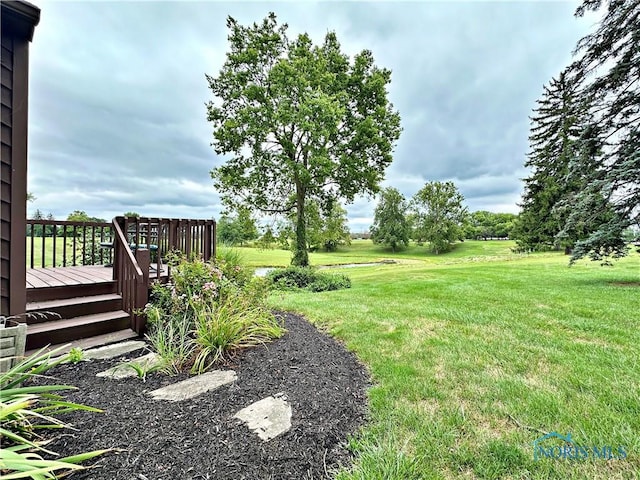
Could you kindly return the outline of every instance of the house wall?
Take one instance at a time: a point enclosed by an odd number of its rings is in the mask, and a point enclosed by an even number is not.
[[[40,9],[26,2],[4,0],[1,4],[1,10],[0,90],[0,245],[0,315],[17,315],[25,312],[26,302],[26,221],[27,165],[28,87],[28,50],[34,27],[39,22]]]
[[[8,315],[10,303],[10,284],[9,280],[10,270],[10,248],[11,230],[12,166],[13,162],[12,153],[12,94],[13,66],[13,38],[4,35],[4,28],[1,38],[1,69],[0,76],[1,92],[0,96],[1,104],[0,120],[1,135],[0,156],[1,172],[0,197],[1,201],[0,212],[0,302],[0,311],[2,315]]]

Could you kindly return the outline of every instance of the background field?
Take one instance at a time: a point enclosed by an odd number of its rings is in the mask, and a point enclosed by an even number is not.
[[[338,254],[313,254],[312,263],[338,263],[395,257],[403,264],[343,269],[354,280],[352,289],[326,293],[280,293],[272,295],[272,307],[299,312],[343,341],[370,368],[374,384],[370,392],[371,422],[351,444],[359,456],[354,471],[341,473],[339,479],[504,478],[635,478],[640,469],[640,335],[638,325],[640,306],[640,257],[635,254],[606,268],[586,261],[568,268],[568,257],[561,254],[514,255],[509,241],[460,243],[452,253],[436,257],[425,252],[424,247],[413,247],[397,255],[359,241]],[[533,441],[547,432],[572,433],[579,445],[623,446],[629,457],[622,460],[533,460]],[[278,265],[288,262],[287,252],[243,249],[239,250],[253,265]]]

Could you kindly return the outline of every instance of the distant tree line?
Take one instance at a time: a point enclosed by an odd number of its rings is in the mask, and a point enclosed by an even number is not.
[[[239,207],[235,212],[223,214],[217,222],[216,230],[217,242],[227,245],[245,245],[253,240],[258,247],[268,249],[276,247],[286,249],[293,249],[296,241],[296,216],[291,214],[278,221],[259,227],[252,211],[245,207]],[[306,236],[306,249],[310,252],[320,250],[335,251],[339,245],[350,244],[350,237],[346,210],[335,202],[325,214],[316,201],[308,201],[305,206],[304,217]]]
[[[58,225],[57,229],[54,225],[39,225],[27,225],[27,234],[28,236],[45,237],[53,236],[54,229],[57,237],[63,235],[63,227]],[[101,218],[89,216],[86,212],[79,210],[75,210],[67,216],[66,221],[85,222],[98,222],[103,223],[107,221]],[[54,215],[50,212],[45,216],[40,209],[36,209],[30,218],[33,220],[41,220],[56,221]],[[67,228],[68,236],[70,233],[69,227]]]
[[[449,251],[455,242],[470,239],[510,238],[517,215],[506,213],[495,213],[484,211],[469,212],[463,204],[464,198],[453,182],[428,182],[408,201],[397,189],[390,187],[382,190],[374,215],[374,222],[370,230],[373,243],[389,246],[393,251],[408,246],[410,239],[421,245],[427,242],[431,251],[437,254]]]

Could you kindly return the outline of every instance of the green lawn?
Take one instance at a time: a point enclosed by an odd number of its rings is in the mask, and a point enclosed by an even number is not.
[[[614,268],[583,262],[568,268],[566,256],[554,253],[528,256],[511,254],[509,242],[465,242],[449,254],[434,258],[418,246],[396,255],[362,241],[336,254],[313,254],[312,263],[339,263],[395,257],[404,263],[344,270],[354,280],[351,290],[320,293],[276,293],[271,300],[273,307],[299,312],[346,343],[370,370],[374,384],[369,393],[371,413],[370,422],[350,444],[358,455],[354,469],[339,474],[340,479],[497,478],[635,478],[640,469],[640,259],[637,254],[616,263]],[[546,432],[570,433],[578,445],[623,447],[628,456],[622,460],[533,460],[533,441]],[[241,249],[247,260],[254,265],[278,265],[288,263],[288,252]]]
[[[416,261],[432,263],[437,263],[461,261],[522,258],[524,256],[512,253],[511,248],[515,246],[515,241],[468,241],[457,244],[452,252],[438,256],[431,253],[425,247],[412,244],[406,249],[395,253],[389,248],[375,245],[369,240],[353,240],[350,246],[341,246],[337,252],[328,253],[322,252],[310,252],[310,264],[315,265],[337,265],[342,264],[375,262],[387,259],[391,259],[401,262],[412,262]],[[238,247],[237,250],[249,266],[285,266],[290,263],[292,252],[279,249],[263,249],[248,247]]]
[[[43,250],[43,241],[44,243],[44,249],[45,267],[53,267],[53,247],[54,243],[52,237],[34,237],[33,242],[33,254],[34,266],[38,268],[42,267]],[[56,258],[62,260],[62,257],[64,242],[62,237],[58,237],[55,242],[56,250]],[[30,267],[31,255],[31,239],[28,237],[26,240],[27,267]],[[68,255],[68,259],[71,259],[71,255]]]
[[[53,250],[54,242],[52,237],[34,237],[33,242],[33,252],[34,268],[42,268],[43,248],[44,241],[44,257],[45,261],[44,266],[47,267],[62,266],[64,249],[64,239],[61,237],[57,237],[55,242],[56,252],[56,265],[54,265],[53,254]],[[73,265],[73,243],[72,238],[67,238],[66,259],[67,265]],[[78,264],[82,264],[82,246],[81,237],[76,240],[76,255]],[[31,240],[28,236],[26,240],[26,256],[27,268],[30,268],[31,256]],[[100,247],[94,246],[97,258],[100,254]],[[109,251],[102,252],[106,259]],[[87,242],[87,249],[91,248],[90,242]]]

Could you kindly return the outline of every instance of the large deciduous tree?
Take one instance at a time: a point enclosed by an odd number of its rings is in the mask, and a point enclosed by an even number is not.
[[[370,230],[372,239],[374,243],[390,246],[393,252],[399,248],[408,246],[410,234],[410,226],[407,217],[408,204],[404,196],[395,188],[390,187],[381,191],[379,201],[374,212],[374,222]]]
[[[218,76],[206,76],[215,99],[208,104],[208,119],[214,126],[214,148],[219,155],[230,154],[231,158],[211,172],[216,187],[227,205],[243,204],[270,214],[285,214],[294,210],[296,217],[296,240],[292,264],[309,265],[304,215],[306,201],[315,199],[327,212],[336,198],[351,202],[357,194],[377,192],[385,170],[392,160],[392,151],[401,131],[399,115],[388,100],[387,87],[391,79],[391,71],[376,66],[371,52],[364,50],[351,59],[342,52],[335,33],[328,33],[321,45],[313,45],[310,36],[304,33],[291,41],[287,36],[287,24],[279,25],[273,12],[259,24],[244,27],[232,18],[228,18],[230,51]]]
[[[464,198],[452,181],[442,182],[427,182],[424,187],[415,194],[411,202],[411,207],[414,212],[414,231],[418,238],[430,242],[430,249],[436,254],[448,251],[453,243],[462,237],[462,230],[465,219],[468,214],[467,209],[463,205]]]
[[[594,32],[580,40],[576,49],[577,60],[569,68],[580,83],[581,96],[592,99],[589,110],[590,119],[589,134],[584,136],[585,141],[597,144],[598,154],[594,156],[578,156],[571,165],[569,177],[587,177],[582,189],[564,202],[571,207],[564,230],[569,231],[591,223],[591,233],[576,243],[572,260],[589,255],[594,260],[625,255],[627,250],[622,234],[628,226],[640,226],[640,0],[585,0],[575,13],[578,17],[590,10],[603,10],[603,17]]]

